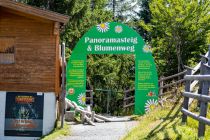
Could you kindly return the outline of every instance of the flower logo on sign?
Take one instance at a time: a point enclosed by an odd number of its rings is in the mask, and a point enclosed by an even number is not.
[[[145,104],[145,109],[146,113],[147,113],[155,109],[158,104],[157,100],[151,99],[147,100],[147,102]]]
[[[82,105],[85,105],[86,103],[86,97],[85,93],[80,93],[82,94],[79,94],[78,98],[78,102]]]
[[[109,23],[102,23],[98,25],[97,24],[97,29],[98,31],[103,33],[108,31],[109,29]]]
[[[74,89],[72,88],[71,87],[68,91],[70,95],[74,94]]]
[[[152,97],[156,96],[156,94],[154,92],[150,91],[147,95],[147,96]]]
[[[115,27],[115,32],[117,33],[121,33],[123,30],[122,26],[119,26],[119,25]]]
[[[152,52],[152,50],[151,46],[148,45],[144,45],[143,50],[146,54],[147,53]]]

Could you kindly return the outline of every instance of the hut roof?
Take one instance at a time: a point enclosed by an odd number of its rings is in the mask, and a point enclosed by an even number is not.
[[[0,7],[4,7],[12,10],[15,11],[23,13],[30,15],[31,15],[41,18],[56,22],[59,22],[65,24],[68,22],[69,18],[68,16],[54,12],[48,10],[42,9],[35,7],[29,6],[29,5],[18,2],[11,0],[0,0]]]

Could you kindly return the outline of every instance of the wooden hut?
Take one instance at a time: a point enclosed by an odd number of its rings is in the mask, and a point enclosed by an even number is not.
[[[20,3],[9,0],[0,0],[0,67],[0,91],[10,91],[45,92],[54,92],[59,95],[60,89],[60,64],[59,60],[60,55],[59,42],[59,34],[60,30],[68,21],[68,17],[54,12],[43,10],[36,8]]]
[[[9,102],[6,98],[8,92],[19,93],[27,93],[48,94],[44,100],[44,110],[53,110],[55,103],[54,99],[56,99],[61,91],[61,72],[60,67],[61,63],[60,60],[61,54],[60,50],[59,45],[60,32],[63,27],[68,21],[69,17],[61,14],[37,8],[21,3],[15,1],[9,0],[0,0],[0,107],[0,112],[6,112],[1,114],[0,115],[0,123],[3,124],[5,120],[5,116],[7,109],[6,102]],[[46,115],[54,115],[55,110],[50,113],[44,113],[44,120],[48,118]],[[45,121],[42,128],[44,132],[44,127],[49,127],[46,129],[52,129],[51,126],[46,126]],[[0,127],[0,139],[4,139],[1,133],[2,129],[6,129]],[[49,109],[47,104],[53,105],[53,108]],[[17,99],[20,101],[25,100],[24,98]],[[54,122],[54,117],[52,122],[47,122],[48,124]],[[51,130],[47,130],[47,132],[42,133],[44,134]],[[50,101],[52,97],[53,101]]]

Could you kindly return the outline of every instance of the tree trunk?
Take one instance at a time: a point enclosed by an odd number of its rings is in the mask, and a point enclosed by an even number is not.
[[[178,73],[181,72],[182,68],[181,70],[181,62],[182,64],[181,56],[180,45],[177,45],[176,48],[177,52],[176,50],[178,64]]]
[[[116,0],[113,0],[113,6],[112,4],[113,8],[113,21],[115,21],[115,10],[116,4]]]

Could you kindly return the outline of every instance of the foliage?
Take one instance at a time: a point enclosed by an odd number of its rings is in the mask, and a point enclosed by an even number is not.
[[[127,22],[132,19],[135,18],[139,10],[138,4],[140,3],[140,0],[110,0],[107,6],[108,9],[112,11],[113,15],[113,20],[116,21],[123,22]]]
[[[71,52],[74,47],[83,34],[89,30],[94,25],[104,22],[112,21],[113,15],[114,15],[116,21],[126,22],[139,32],[149,45],[150,44],[153,48],[153,53],[156,62],[159,75],[164,76],[170,75],[176,73],[184,68],[184,65],[192,65],[199,61],[199,54],[204,54],[208,48],[204,45],[210,42],[210,13],[209,15],[210,7],[210,0],[204,0],[200,1],[194,0],[108,0],[30,0],[16,0],[18,1],[64,14],[68,15],[70,19],[61,35],[61,41],[65,42],[67,46],[66,52],[67,60],[70,58]],[[87,81],[95,88],[110,89],[113,91],[121,91],[129,87],[134,87],[134,63],[133,56],[125,55],[98,55],[88,57]],[[118,106],[120,109],[119,103],[122,99],[122,93],[117,93],[115,98],[118,100],[113,101],[111,106]]]
[[[136,13],[137,17],[136,15],[133,20],[129,22],[133,23],[130,25],[133,26],[136,30],[143,38],[144,39],[146,40],[144,41],[149,41],[151,40],[151,36],[149,32],[147,31],[150,31],[147,26],[143,26],[145,25],[145,23],[147,24],[151,22],[151,12],[149,8],[149,4],[151,0],[141,0],[138,4],[138,6],[140,10],[137,12]],[[141,24],[142,21],[144,24]]]
[[[64,124],[64,128],[62,129],[57,125],[60,124],[60,122],[57,122],[57,124],[56,128],[54,128],[54,129],[51,133],[47,135],[42,137],[41,140],[51,140],[55,139],[59,137],[66,136],[70,135],[70,131],[69,124],[68,126],[65,122]]]
[[[65,27],[64,33],[63,31],[61,35],[61,40],[64,41],[69,48],[73,49],[77,42],[85,32],[91,28],[91,27],[100,23],[105,22],[111,21],[112,17],[112,13],[109,11],[105,10],[105,9],[107,2],[106,0],[17,0],[24,3],[25,3],[45,9],[54,11],[63,14],[67,15],[71,18],[70,19],[68,23]]]
[[[88,30],[93,26],[103,22],[107,22],[112,20],[112,12],[107,10],[106,11],[107,2],[109,1],[103,0],[57,0],[18,0],[28,4],[57,12],[68,15],[70,19],[66,26],[61,35],[61,40],[65,42],[67,47],[66,50],[66,55],[67,61],[69,60],[72,50],[78,41],[82,36]],[[131,57],[115,56],[105,56],[107,57],[101,56],[96,56],[89,59],[88,67],[92,67],[88,74],[90,82],[96,88],[109,89],[114,90],[122,90],[134,84],[134,77],[133,79],[134,73],[130,79],[129,70],[130,62],[132,58]],[[121,95],[112,98],[117,98],[122,97],[122,95]],[[100,65],[100,69],[94,69],[99,67]],[[113,93],[112,96],[116,96]],[[117,65],[119,67],[114,67]],[[94,61],[90,60],[94,59]],[[125,2],[124,5],[125,7]]]
[[[139,125],[130,132],[122,139],[125,140],[140,140],[144,139],[155,140],[163,139],[178,140],[194,140],[199,138],[197,138],[198,126],[198,121],[195,120],[189,117],[188,116],[188,120],[187,124],[182,124],[181,121],[181,117],[182,113],[180,111],[181,103],[179,103],[173,106],[171,104],[167,107],[163,107],[165,108],[158,107],[157,109],[150,113],[140,117],[138,117],[139,123]],[[205,139],[210,139],[210,127],[206,125],[206,130]],[[209,108],[208,117],[210,117],[210,110]]]
[[[90,55],[88,56],[87,67],[87,79],[89,84],[95,89],[101,89],[110,90],[111,94],[111,99],[110,106],[112,106],[111,111],[113,114],[116,110],[115,114],[118,114],[123,111],[121,110],[123,103],[122,104],[123,96],[123,91],[126,89],[130,88],[134,88],[135,71],[134,64],[134,56],[132,55]],[[106,110],[106,105],[107,101],[103,99],[107,99],[107,91],[97,91],[101,93],[99,94],[95,94],[95,103],[101,106],[96,106],[97,110],[100,112],[105,112]]]
[[[100,23],[105,22],[111,21],[112,15],[111,17],[111,12],[105,10],[106,0],[91,0],[93,1],[88,0],[84,1],[80,0],[81,1],[76,0],[72,0],[65,4],[69,6],[65,9],[67,9],[66,14],[70,16],[70,19],[66,27],[65,26],[65,30],[62,35],[62,39],[71,49],[74,48],[74,47],[83,34],[88,31],[91,27]]]
[[[132,55],[90,55],[88,56],[87,69],[87,77],[90,84],[96,88],[109,89],[114,90],[112,91],[117,91],[125,89],[129,87],[134,87],[134,77],[135,73],[134,66],[134,56]]]
[[[152,40],[149,42],[153,45],[154,55],[159,72],[160,75],[168,75],[172,73],[176,73],[184,68],[184,65],[192,65],[191,61],[192,57],[194,61],[198,61],[198,55],[202,54],[206,51],[207,47],[205,47],[207,34],[210,28],[210,13],[209,15],[210,7],[210,1],[206,0],[198,2],[197,0],[152,0],[149,6],[152,16],[151,23],[145,25],[145,22],[141,21],[139,23],[142,27],[146,27],[145,29],[151,34]],[[173,68],[177,67],[177,69]]]

